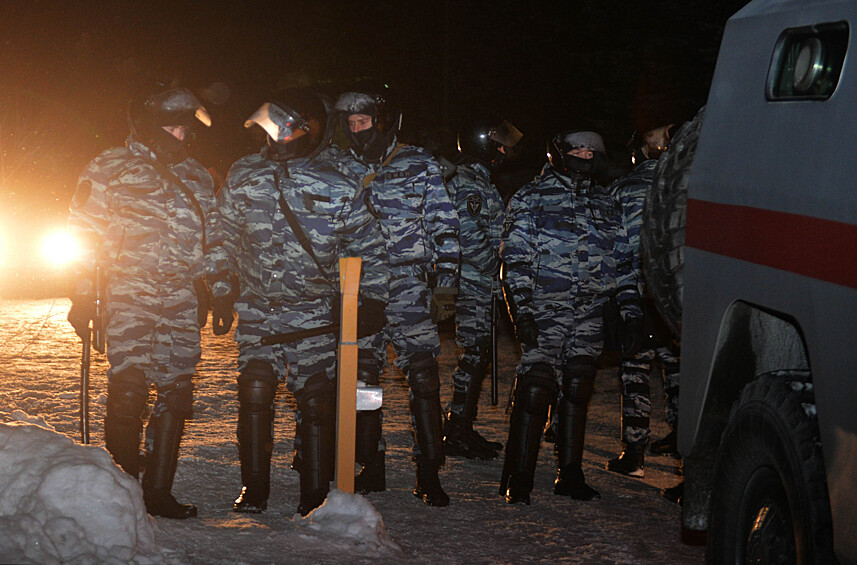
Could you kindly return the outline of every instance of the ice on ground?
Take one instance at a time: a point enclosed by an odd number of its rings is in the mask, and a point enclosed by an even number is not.
[[[392,554],[402,554],[402,548],[392,540],[384,525],[383,518],[366,498],[359,494],[346,493],[337,489],[332,489],[324,503],[298,522],[324,535],[326,539],[340,538],[344,543],[350,545],[356,552],[366,556],[380,557],[383,555],[388,557]]]
[[[5,562],[68,563],[149,563],[159,561],[160,549],[155,541],[155,524],[146,512],[139,483],[116,466],[105,448],[76,444],[72,439],[55,431],[41,419],[16,410],[12,415],[16,422],[0,425],[0,552]]]

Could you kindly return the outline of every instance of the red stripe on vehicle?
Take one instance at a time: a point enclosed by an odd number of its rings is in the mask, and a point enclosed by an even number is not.
[[[857,289],[857,225],[770,210],[688,199],[686,244],[690,247],[775,268]]]

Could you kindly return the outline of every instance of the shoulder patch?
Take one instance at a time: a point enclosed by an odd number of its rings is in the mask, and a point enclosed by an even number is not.
[[[76,207],[82,207],[88,200],[90,196],[92,188],[92,184],[90,180],[82,180],[78,185],[73,198],[74,203]]]
[[[482,210],[482,200],[480,196],[476,194],[468,195],[467,202],[467,209],[470,215],[473,217],[477,216]]]

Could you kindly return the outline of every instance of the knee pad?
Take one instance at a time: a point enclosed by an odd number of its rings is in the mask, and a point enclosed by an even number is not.
[[[594,358],[590,356],[574,356],[565,364],[563,372],[563,393],[564,399],[576,405],[583,404],[588,404],[593,391],[595,378],[597,371],[596,363]]]
[[[379,385],[381,369],[373,351],[368,349],[358,349],[357,370],[357,379],[369,385]]]
[[[520,408],[531,414],[536,415],[546,413],[549,406],[553,404],[559,388],[556,381],[552,367],[544,363],[537,363],[526,373],[519,377],[519,382],[516,387],[515,399]]]
[[[252,412],[270,408],[275,396],[279,382],[270,363],[252,359],[247,364],[238,377],[238,393],[240,405],[249,407]]]
[[[419,398],[426,398],[430,399],[436,397],[439,393],[440,384],[437,363],[433,355],[429,352],[420,352],[413,355],[409,362],[407,380],[414,395]]]
[[[113,375],[108,384],[108,392],[107,407],[109,411],[119,417],[140,418],[147,403],[149,388],[142,369],[132,368],[118,374]]]
[[[168,385],[158,387],[158,392],[159,400],[165,404],[168,411],[177,417],[186,419],[192,416],[193,393],[194,387],[191,375],[184,375],[179,377],[172,383]]]
[[[318,423],[334,416],[335,408],[336,385],[322,371],[309,377],[303,387],[295,393],[298,405],[302,418],[308,423]]]

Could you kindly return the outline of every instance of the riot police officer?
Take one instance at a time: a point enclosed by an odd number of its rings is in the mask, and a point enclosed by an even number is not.
[[[145,506],[151,515],[181,519],[196,516],[196,506],[177,503],[171,492],[185,420],[192,415],[193,377],[200,355],[200,330],[207,317],[207,289],[199,282],[209,269],[210,261],[220,244],[212,179],[203,167],[187,154],[192,128],[198,121],[210,126],[209,114],[189,89],[160,85],[133,101],[129,108],[130,133],[124,147],[109,149],[90,162],[79,179],[70,208],[69,227],[87,246],[86,258],[78,266],[78,278],[68,318],[79,335],[84,336],[94,315],[95,265],[105,274],[105,317],[107,358],[109,363],[107,403],[104,430],[106,447],[118,465],[136,478],[140,471],[141,418],[147,403],[150,384],[157,386],[157,397],[146,429],[151,441],[142,479]]]
[[[585,483],[581,466],[587,410],[596,374],[596,359],[603,347],[602,306],[618,282],[629,290],[617,294],[622,317],[630,321],[640,317],[636,289],[626,284],[631,274],[626,235],[615,202],[595,181],[606,165],[606,153],[602,137],[595,132],[572,130],[556,135],[548,145],[549,164],[536,179],[516,192],[508,206],[501,249],[506,297],[523,351],[517,371],[515,394],[500,489],[507,502],[529,504],[541,435],[551,404],[557,401],[559,414],[556,447],[558,471],[553,493],[581,500],[599,498],[599,493]]]
[[[373,341],[374,355],[363,355],[359,360],[359,378],[370,384],[376,384],[386,360],[386,345],[391,342],[397,354],[396,364],[406,375],[410,390],[410,403],[417,467],[414,495],[431,506],[446,506],[450,500],[439,482],[438,472],[444,460],[438,367],[436,357],[441,352],[436,321],[454,314],[454,301],[457,293],[459,250],[457,236],[459,228],[457,215],[445,189],[438,164],[427,151],[416,146],[401,144],[397,141],[402,115],[387,86],[372,80],[362,81],[340,96],[336,104],[345,134],[351,143],[349,165],[353,173],[363,179],[366,202],[380,221],[390,268],[389,301],[386,314],[389,321],[382,334]],[[385,489],[383,443],[381,435],[381,413],[362,414],[358,424],[358,460],[363,466],[354,487],[361,493]]]
[[[234,511],[257,513],[266,509],[269,494],[275,394],[278,384],[283,378],[296,401],[295,467],[300,473],[299,512],[304,516],[324,502],[334,473],[336,338],[334,331],[285,343],[263,344],[260,338],[333,325],[339,315],[338,257],[346,256],[363,257],[359,323],[377,325],[376,332],[383,324],[387,274],[381,232],[362,199],[356,198],[359,184],[346,174],[340,153],[329,145],[336,124],[324,97],[309,89],[290,89],[268,98],[245,122],[245,127],[261,126],[267,136],[267,146],[238,160],[231,168],[220,198],[227,258],[212,289],[215,329],[224,334],[232,323],[232,305],[240,318],[234,335],[239,347],[238,370],[239,417],[237,429],[243,488],[233,507]]]
[[[627,330],[640,333],[641,347],[639,351],[629,351],[623,356],[621,369],[622,393],[621,421],[623,450],[619,456],[606,462],[607,470],[634,477],[644,477],[644,454],[651,435],[649,420],[651,407],[650,386],[649,381],[653,362],[659,358],[663,366],[664,389],[667,420],[672,430],[666,437],[651,444],[652,452],[656,454],[671,454],[676,452],[675,426],[677,418],[677,405],[679,382],[679,363],[678,346],[656,309],[652,298],[645,293],[640,242],[645,198],[654,181],[654,171],[661,153],[668,148],[670,136],[674,123],[653,123],[650,117],[648,122],[642,121],[636,130],[643,135],[632,151],[635,167],[627,176],[617,180],[609,187],[609,191],[619,203],[629,239],[635,283],[643,299],[643,314],[642,325]]]
[[[489,441],[472,428],[477,412],[482,383],[491,353],[492,295],[500,295],[499,274],[499,250],[503,221],[504,204],[501,195],[491,180],[491,175],[506,157],[508,151],[520,141],[522,134],[509,121],[493,116],[481,116],[463,124],[458,133],[458,147],[460,154],[452,176],[447,182],[447,188],[458,212],[460,225],[461,271],[458,297],[456,303],[456,342],[460,350],[457,366],[452,376],[453,396],[448,405],[444,430],[445,453],[475,459],[493,459],[503,447],[501,443]]]

